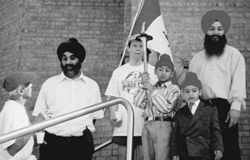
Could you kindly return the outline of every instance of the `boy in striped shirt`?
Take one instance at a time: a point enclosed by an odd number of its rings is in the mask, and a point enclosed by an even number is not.
[[[134,96],[134,105],[144,110],[145,122],[142,132],[142,141],[144,160],[170,160],[169,154],[170,148],[170,140],[172,132],[172,121],[175,114],[178,109],[177,104],[180,94],[180,90],[178,86],[173,84],[170,79],[173,75],[174,71],[174,65],[170,58],[168,54],[163,54],[160,58],[155,65],[155,73],[157,76],[159,81],[153,86],[149,81],[149,76],[146,72],[142,74],[142,84],[141,88],[139,88]]]

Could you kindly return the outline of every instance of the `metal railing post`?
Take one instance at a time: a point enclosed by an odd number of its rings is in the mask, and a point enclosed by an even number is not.
[[[43,122],[32,125],[6,134],[1,135],[0,138],[0,144],[19,137],[41,130],[60,123],[79,117],[96,111],[102,109],[118,104],[122,104],[127,109],[128,115],[128,119],[127,140],[127,160],[131,160],[132,158],[132,150],[134,127],[134,113],[133,109],[131,105],[128,101],[123,98],[118,98],[116,99],[97,104],[72,112],[62,115],[58,117],[47,120]]]

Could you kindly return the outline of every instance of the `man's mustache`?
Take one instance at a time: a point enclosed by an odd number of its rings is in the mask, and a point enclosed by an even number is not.
[[[218,35],[213,35],[210,37],[214,38],[217,37],[215,38],[220,38],[222,36]]]
[[[69,69],[74,69],[75,65],[69,64],[67,64],[63,67],[66,69],[71,68]]]

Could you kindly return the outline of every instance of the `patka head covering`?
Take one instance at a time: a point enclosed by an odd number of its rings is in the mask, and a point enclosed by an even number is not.
[[[172,70],[174,70],[174,65],[172,61],[171,60],[170,56],[168,54],[164,54],[160,56],[160,59],[156,62],[155,67],[156,68],[160,67],[165,66],[171,69]]]
[[[6,77],[3,82],[3,88],[7,90],[9,92],[10,92],[14,90],[21,85],[23,85],[30,82],[30,83],[34,81],[36,78],[36,74],[34,73],[27,73],[19,72],[15,72],[11,74]]]
[[[74,54],[79,60],[80,64],[81,63],[84,61],[86,54],[85,48],[80,44],[76,38],[70,38],[69,40],[62,43],[58,46],[57,53],[58,57],[61,62],[62,58],[62,57],[65,52],[69,52]]]
[[[202,89],[202,85],[200,80],[198,78],[196,74],[192,72],[188,72],[190,73],[187,73],[186,77],[182,85],[183,90],[184,88],[191,85],[196,87],[200,90]]]
[[[201,26],[204,33],[205,34],[206,34],[208,30],[211,26],[216,20],[220,22],[225,32],[225,34],[227,33],[230,27],[230,25],[231,21],[229,15],[224,11],[214,10],[212,10],[208,12],[202,17],[201,22]]]

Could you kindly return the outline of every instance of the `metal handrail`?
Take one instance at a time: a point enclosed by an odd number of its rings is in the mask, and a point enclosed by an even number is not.
[[[96,147],[95,146],[95,151],[93,152],[96,152],[109,145],[113,143],[112,140],[112,139],[109,140],[100,145]]]
[[[38,131],[52,126],[72,119],[91,113],[101,109],[103,109],[114,105],[121,104],[127,109],[128,113],[128,119],[127,140],[127,160],[131,160],[132,158],[132,146],[133,142],[134,124],[134,113],[133,109],[131,105],[126,99],[122,98],[116,98],[118,99],[111,100],[101,103],[97,104],[72,112],[47,120],[43,122],[32,125],[6,134],[1,135],[0,138],[0,144],[19,137]]]

